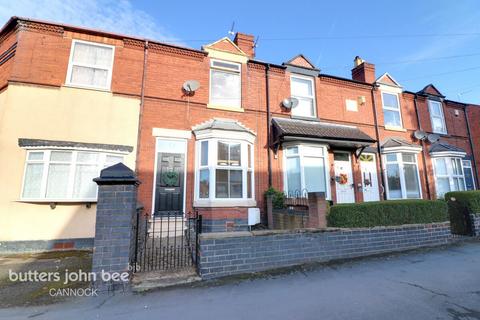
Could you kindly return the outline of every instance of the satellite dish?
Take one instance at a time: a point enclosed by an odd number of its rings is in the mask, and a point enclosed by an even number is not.
[[[295,108],[298,105],[299,101],[297,98],[289,97],[291,98],[286,98],[282,101],[282,105],[287,109]]]
[[[184,91],[188,94],[192,94],[200,87],[200,83],[196,80],[188,80],[184,82],[183,86],[182,86]]]
[[[437,134],[430,134],[427,136],[427,140],[431,143],[434,143],[438,141],[440,138],[441,137]]]
[[[424,140],[427,136],[426,132],[420,130],[416,130],[413,134],[414,137],[419,140]]]

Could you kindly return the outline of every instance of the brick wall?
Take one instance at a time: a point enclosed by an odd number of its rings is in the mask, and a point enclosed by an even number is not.
[[[472,235],[477,237],[480,236],[480,216],[478,215],[471,214],[470,217],[471,217],[472,227]]]
[[[446,244],[450,242],[451,238],[449,222],[431,224],[352,229],[334,229],[320,230],[306,229],[294,231],[284,231],[286,230],[201,234],[200,239],[200,250],[199,271],[202,278],[209,279],[238,274],[263,271],[278,268],[310,263],[365,256]]]

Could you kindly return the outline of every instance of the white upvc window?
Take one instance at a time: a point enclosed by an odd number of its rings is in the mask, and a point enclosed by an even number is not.
[[[241,64],[219,60],[212,59],[210,62],[210,104],[217,106],[221,106],[241,108]]]
[[[290,145],[284,146],[284,190],[289,197],[295,197],[304,196],[309,192],[324,192],[327,199],[330,199],[328,164],[328,156],[326,146],[299,144],[297,145]]]
[[[112,73],[114,57],[114,46],[77,40],[72,40],[72,43],[68,68],[66,81],[66,85],[105,90],[109,90],[111,85]]]
[[[450,191],[461,191],[466,190],[465,182],[464,173],[462,165],[462,159],[453,157],[440,157],[436,158],[433,158],[434,162],[434,168],[436,185],[437,197],[441,198],[446,193]]]
[[[463,160],[462,162],[464,175],[465,179],[466,190],[474,190],[476,189],[475,185],[475,181],[473,171],[472,164],[470,160]]]
[[[123,155],[88,151],[44,149],[27,150],[27,154],[21,198],[21,199],[31,201],[48,201],[52,202],[71,201],[96,201],[97,195],[97,184],[91,180],[99,176],[100,171],[104,168],[123,161]]]
[[[384,155],[385,170],[387,199],[391,200],[396,199],[417,199],[422,197],[421,192],[421,187],[419,177],[419,173],[416,154],[412,153],[390,153]]]
[[[382,101],[384,121],[384,126],[391,127],[402,128],[402,122],[401,111],[398,93],[386,92],[382,92]]]
[[[442,134],[447,134],[447,130],[443,111],[442,104],[442,103],[438,101],[428,100],[429,110],[432,128],[432,132]]]
[[[212,201],[223,202],[227,205],[230,200],[243,200],[254,199],[254,163],[253,144],[240,140],[228,140],[212,138],[197,141],[197,161],[195,199],[201,201]]]
[[[316,117],[316,110],[315,91],[314,78],[312,77],[295,75],[291,75],[290,80],[291,96],[295,98],[299,101],[298,105],[292,109],[292,116],[313,118]]]

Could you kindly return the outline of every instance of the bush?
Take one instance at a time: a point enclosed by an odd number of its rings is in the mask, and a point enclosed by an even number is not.
[[[471,230],[469,214],[480,216],[480,191],[456,191],[454,192],[449,192],[445,194],[445,199],[448,204],[448,211],[450,219],[452,232],[456,234],[465,235],[470,235],[472,230]]]
[[[283,192],[279,191],[272,187],[271,187],[265,191],[265,197],[269,195],[271,195],[273,196],[272,200],[272,204],[274,209],[282,209],[286,206],[284,204],[285,196]]]
[[[439,200],[432,201],[428,200],[388,200],[390,201],[369,202],[354,204],[341,204],[332,206],[327,217],[329,227],[341,227],[348,228],[363,227],[386,226],[391,226],[407,224],[419,224],[448,221],[448,214],[446,202]]]

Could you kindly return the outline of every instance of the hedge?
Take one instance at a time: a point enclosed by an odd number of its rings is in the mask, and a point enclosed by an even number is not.
[[[427,200],[390,200],[388,201],[369,202],[353,204],[338,204],[331,207],[327,218],[329,227],[341,227],[348,228],[363,227],[386,226],[391,226],[407,224],[419,224],[448,221],[448,213],[446,201],[438,200],[433,201]]]
[[[279,191],[272,187],[270,187],[270,188],[266,190],[264,194],[266,198],[268,195],[272,195],[272,204],[274,209],[282,209],[286,206],[284,205],[285,197],[285,196],[283,192]]]
[[[448,204],[448,210],[450,218],[452,232],[456,234],[465,235],[470,235],[472,230],[471,229],[469,218],[469,215],[472,214],[480,216],[480,191],[457,191],[453,192],[449,192],[445,194],[445,199]]]

